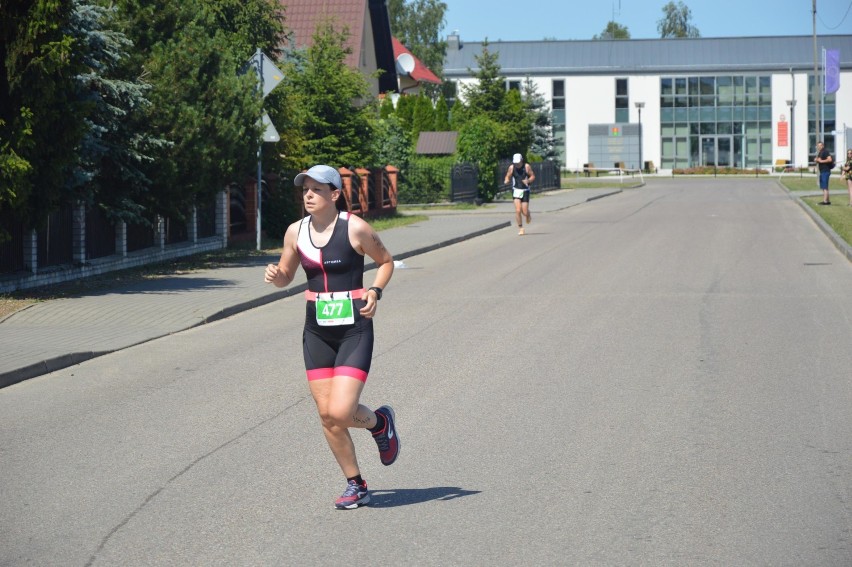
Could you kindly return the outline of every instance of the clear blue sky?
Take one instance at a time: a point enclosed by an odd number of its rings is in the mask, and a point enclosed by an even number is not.
[[[613,20],[628,28],[632,38],[638,39],[659,37],[656,27],[663,15],[662,8],[669,0],[593,0],[589,2],[561,0],[443,0],[447,6],[443,36],[458,30],[462,41],[535,40],[554,38],[559,40],[589,39],[603,31],[609,21]],[[774,35],[813,35],[812,0],[684,0],[692,14],[692,22],[703,37],[761,36]],[[817,0],[817,35],[852,34],[852,0]]]

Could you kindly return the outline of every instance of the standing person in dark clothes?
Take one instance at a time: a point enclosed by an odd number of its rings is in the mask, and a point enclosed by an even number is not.
[[[830,205],[829,184],[830,173],[833,166],[833,158],[830,153],[826,150],[823,142],[819,142],[817,146],[817,155],[814,161],[818,164],[819,180],[819,186],[823,193],[823,200],[819,205]]]

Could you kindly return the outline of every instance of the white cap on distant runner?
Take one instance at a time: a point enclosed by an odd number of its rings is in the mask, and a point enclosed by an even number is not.
[[[522,162],[522,155],[519,153],[515,153],[513,157],[513,163],[518,164]]]
[[[294,185],[298,187],[302,186],[306,177],[309,177],[321,183],[329,184],[338,189],[342,189],[342,181],[339,172],[334,168],[327,165],[315,165],[306,172],[298,174],[294,180]]]

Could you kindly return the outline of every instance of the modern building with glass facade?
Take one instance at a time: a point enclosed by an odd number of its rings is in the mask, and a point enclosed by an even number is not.
[[[590,161],[590,133],[605,124],[618,134],[620,124],[639,125],[623,131],[638,132],[640,151],[631,155],[627,168],[639,168],[639,161],[649,162],[662,171],[707,165],[747,168],[772,165],[783,159],[802,166],[813,160],[819,127],[828,149],[841,158],[852,142],[845,134],[847,126],[852,132],[852,36],[831,35],[814,38],[807,36],[626,40],[491,42],[486,49],[496,54],[509,89],[529,77],[551,104],[558,152],[565,168],[580,169]],[[471,83],[478,66],[476,59],[483,51],[483,42],[463,43],[458,35],[449,36],[444,71],[445,79],[460,84]],[[822,48],[840,51],[839,91],[822,96]],[[600,167],[610,167],[614,164],[595,164]]]

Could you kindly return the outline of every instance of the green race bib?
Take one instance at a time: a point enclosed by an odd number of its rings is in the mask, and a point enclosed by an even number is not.
[[[316,302],[316,319],[319,326],[330,326],[349,325],[354,324],[354,320],[353,303],[351,299],[320,299],[318,298]]]

